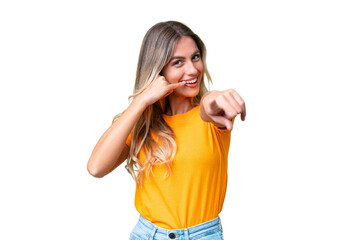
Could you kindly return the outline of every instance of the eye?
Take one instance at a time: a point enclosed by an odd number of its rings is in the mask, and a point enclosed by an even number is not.
[[[176,60],[178,61],[175,61],[171,64],[174,66],[178,66],[182,64],[182,61],[180,60]]]
[[[192,59],[195,60],[201,59],[200,58],[200,54],[195,54],[197,55],[194,55]]]

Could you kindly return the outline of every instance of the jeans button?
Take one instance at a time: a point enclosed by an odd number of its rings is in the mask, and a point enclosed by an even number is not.
[[[175,239],[176,237],[177,236],[173,233],[171,233],[168,235],[170,239]]]

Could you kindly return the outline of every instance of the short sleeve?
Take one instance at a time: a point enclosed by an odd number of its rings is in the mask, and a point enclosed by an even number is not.
[[[212,138],[211,142],[212,142],[218,146],[219,146],[221,152],[226,159],[229,150],[231,139],[231,135],[232,131],[227,129],[228,128],[220,128],[213,123],[211,122],[206,122],[207,126],[208,125],[211,138]]]

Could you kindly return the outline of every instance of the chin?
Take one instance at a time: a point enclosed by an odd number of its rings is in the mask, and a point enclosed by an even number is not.
[[[184,96],[191,98],[195,97],[199,94],[200,90],[200,89],[195,90],[195,89],[191,91],[189,91],[183,95],[186,95]]]

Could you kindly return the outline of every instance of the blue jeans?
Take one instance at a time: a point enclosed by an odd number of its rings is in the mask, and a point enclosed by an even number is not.
[[[214,219],[209,221],[189,228],[170,230],[158,227],[140,215],[139,221],[138,222],[133,230],[130,235],[130,240],[169,240],[173,239],[178,240],[223,240],[223,232],[220,217]]]

